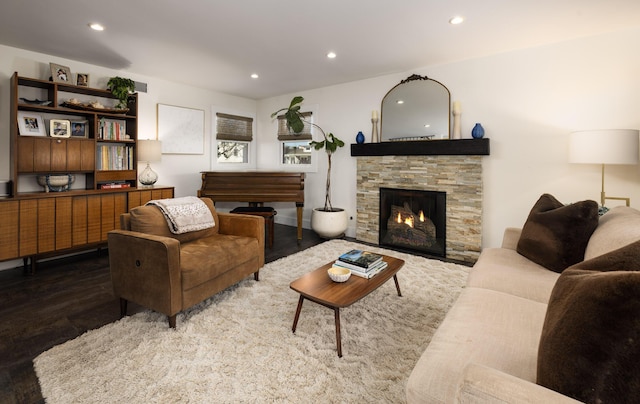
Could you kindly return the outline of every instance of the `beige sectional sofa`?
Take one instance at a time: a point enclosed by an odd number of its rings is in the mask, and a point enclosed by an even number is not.
[[[535,263],[515,251],[521,234],[521,229],[510,228],[505,231],[502,247],[483,250],[477,262],[471,270],[466,287],[450,310],[412,371],[406,387],[407,403],[450,403],[454,402],[473,403],[568,403],[577,401],[569,397],[537,384],[538,351],[549,300],[560,274]],[[616,207],[601,217],[589,240],[583,257],[586,261],[640,240],[640,211],[627,207]]]

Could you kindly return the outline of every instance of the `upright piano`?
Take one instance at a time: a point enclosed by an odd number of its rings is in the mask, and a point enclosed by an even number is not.
[[[238,172],[221,171],[217,172],[202,172],[202,185],[197,196],[210,198],[215,202],[248,202],[250,206],[262,206],[264,202],[295,202],[297,210],[297,239],[302,240],[302,217],[304,202],[304,173],[286,172],[264,172],[260,171]]]

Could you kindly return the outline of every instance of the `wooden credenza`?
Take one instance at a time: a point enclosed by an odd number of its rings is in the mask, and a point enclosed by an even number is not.
[[[120,228],[120,215],[153,199],[173,198],[174,194],[174,187],[153,187],[110,190],[78,191],[33,194],[0,200],[0,261],[23,258],[31,260],[32,272],[37,258],[57,255],[89,248],[106,246],[108,231]]]

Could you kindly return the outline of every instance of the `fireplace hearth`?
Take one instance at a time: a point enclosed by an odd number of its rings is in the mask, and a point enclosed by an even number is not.
[[[380,196],[379,215],[380,219],[379,236],[379,244],[407,250],[426,253],[440,257],[446,257],[446,192],[431,191],[408,189],[380,188],[379,192]]]

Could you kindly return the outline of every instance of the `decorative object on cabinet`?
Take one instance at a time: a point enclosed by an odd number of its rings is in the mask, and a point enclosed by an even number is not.
[[[72,109],[95,112],[106,113],[125,114],[129,112],[129,108],[109,108],[95,102],[82,103],[76,100],[77,99],[73,99],[62,103],[61,106]],[[73,100],[76,102],[71,102]]]
[[[612,197],[606,196],[604,186],[604,180],[605,164],[636,165],[639,159],[639,141],[640,131],[633,129],[611,129],[609,130],[591,130],[574,132],[570,134],[569,143],[569,162],[573,163],[592,164],[601,164],[602,178],[601,182],[602,186],[601,191],[601,206],[604,206],[606,199],[615,200],[621,200],[626,202],[626,206],[630,206],[630,198],[624,197]]]
[[[454,101],[453,104],[452,112],[454,119],[453,124],[452,139],[461,139],[461,128],[460,124],[461,110],[461,106],[459,101]]]
[[[424,76],[413,74],[392,88],[385,96],[382,101],[381,114],[381,124],[380,135],[383,142],[393,139],[398,140],[428,139],[432,137],[438,139],[448,139],[450,132],[451,103],[449,90],[442,83]]]
[[[371,118],[372,126],[372,133],[371,142],[373,143],[377,143],[381,140],[379,140],[378,127],[378,115],[376,110],[372,111],[372,120]]]
[[[484,129],[480,123],[476,123],[473,129],[472,130],[472,137],[475,139],[480,139],[484,137],[484,133],[485,133]]]
[[[20,100],[27,104],[37,105],[41,105],[46,106],[51,104],[53,102],[46,100],[42,100],[36,99],[30,100],[26,98],[21,97]]]
[[[51,77],[53,82],[61,83],[65,83],[69,84],[72,83],[72,77],[71,72],[69,67],[68,67],[53,63],[50,63],[50,67]]]
[[[85,73],[77,73],[76,76],[76,85],[79,86],[88,87],[89,85],[89,74]]]
[[[71,137],[86,138],[87,136],[87,128],[89,124],[90,123],[86,120],[81,120],[77,121],[71,121]]]
[[[28,111],[18,111],[17,116],[19,131],[21,136],[47,136],[44,121],[41,115]]]
[[[75,176],[70,174],[60,175],[53,175],[49,174],[47,175],[43,175],[37,176],[37,181],[39,185],[43,186],[46,192],[52,191],[53,192],[60,192],[69,190],[71,185],[75,182]]]
[[[150,166],[150,162],[156,162],[161,160],[162,150],[161,142],[157,140],[138,140],[138,161],[146,162],[146,166],[138,178],[141,184],[146,186],[150,186],[156,183],[158,179],[157,173],[152,170]]]
[[[363,133],[361,132],[363,131],[359,131],[356,137],[356,142],[359,144],[361,144],[365,142],[365,138]]]
[[[161,104],[157,104],[158,134],[158,140],[162,141],[162,153],[167,154],[204,154],[204,111],[190,108]]]
[[[287,121],[287,126],[293,129],[294,132],[298,133],[304,129],[305,122],[318,129],[322,134],[324,139],[321,141],[311,141],[309,144],[316,150],[324,149],[327,156],[328,162],[325,190],[325,200],[323,208],[315,208],[312,212],[311,225],[313,230],[322,237],[327,238],[340,237],[347,228],[348,223],[347,216],[347,212],[341,208],[334,208],[331,203],[331,177],[332,155],[340,148],[344,146],[344,142],[336,137],[331,133],[327,133],[318,125],[312,122],[305,121],[304,117],[300,111],[300,105],[305,99],[301,96],[295,96],[291,101],[289,107],[282,108],[271,114],[271,118],[277,117],[280,112],[284,111],[285,118]]]
[[[51,137],[55,137],[66,138],[71,136],[71,126],[69,120],[51,119],[50,122],[50,133],[49,131]]]
[[[129,95],[134,92],[135,88],[135,83],[133,80],[116,76],[109,79],[107,83],[107,87],[111,92],[119,101],[115,108],[119,109],[123,109],[127,107]]]

